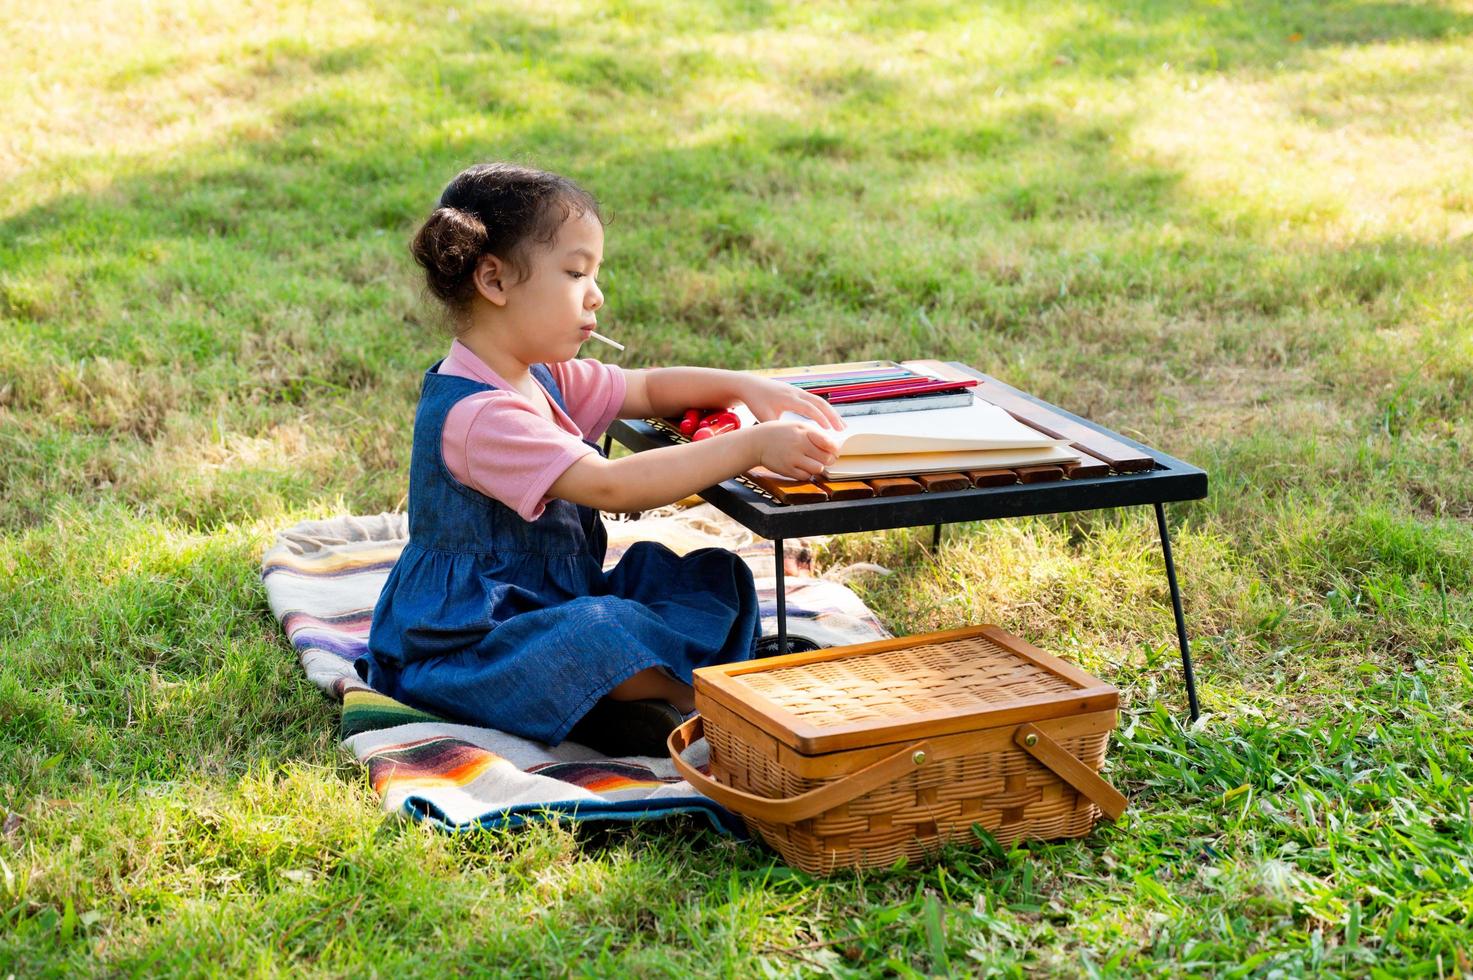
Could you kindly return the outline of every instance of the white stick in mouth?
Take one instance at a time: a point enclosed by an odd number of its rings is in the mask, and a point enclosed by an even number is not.
[[[591,338],[602,342],[615,348],[620,351],[625,351],[625,345],[613,340],[594,331],[590,331]]]

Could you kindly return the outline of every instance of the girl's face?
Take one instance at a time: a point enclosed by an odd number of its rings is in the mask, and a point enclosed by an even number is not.
[[[513,328],[507,339],[519,350],[514,351],[524,363],[563,361],[575,357],[596,326],[596,312],[603,304],[603,295],[595,280],[601,263],[604,235],[601,223],[591,214],[573,216],[563,223],[550,247],[531,249],[527,277],[506,287],[506,306]]]

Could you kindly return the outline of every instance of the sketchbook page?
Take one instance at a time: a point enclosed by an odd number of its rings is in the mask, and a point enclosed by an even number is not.
[[[832,434],[841,442],[840,454],[844,456],[889,453],[1006,449],[1052,446],[1056,440],[1016,420],[1003,409],[985,402],[975,401],[969,406],[851,417],[845,419],[845,428]],[[738,406],[737,413],[745,427],[756,422],[745,406]],[[805,419],[801,414],[784,412],[783,419]]]
[[[1016,420],[1002,408],[976,400],[970,406],[846,418],[846,430],[841,452],[844,456],[888,453],[935,452],[1043,447],[1054,445],[1054,439]]]
[[[863,479],[883,476],[1041,465],[1054,465],[1079,461],[1081,454],[1063,445],[1051,445],[1045,447],[955,452],[845,455],[825,471],[825,478],[830,480]]]

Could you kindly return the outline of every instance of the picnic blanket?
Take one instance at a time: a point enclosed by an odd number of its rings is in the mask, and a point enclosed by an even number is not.
[[[264,557],[262,574],[271,610],[281,624],[311,682],[342,703],[341,744],[364,764],[386,811],[450,830],[517,825],[536,820],[629,820],[692,813],[704,816],[717,830],[742,833],[739,819],[680,780],[668,759],[644,757],[611,758],[570,741],[553,747],[491,729],[454,723],[379,694],[359,680],[352,662],[365,653],[373,606],[408,533],[405,514],[382,514],[303,522],[280,532]],[[765,633],[776,632],[774,559],[771,544],[752,535],[708,505],[631,520],[606,520],[610,538],[607,565],[611,567],[635,540],[657,540],[681,554],[699,547],[728,546],[754,568]],[[797,540],[784,543],[788,633],[827,646],[871,641],[890,635],[855,593],[839,582],[814,577],[809,542]],[[697,766],[705,763],[703,742],[686,756]]]

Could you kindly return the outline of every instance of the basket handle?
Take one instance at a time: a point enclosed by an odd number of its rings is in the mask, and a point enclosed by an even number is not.
[[[776,823],[785,823],[805,820],[850,801],[866,792],[887,784],[926,763],[930,747],[928,742],[917,742],[858,771],[794,797],[774,799],[755,795],[718,783],[681,758],[681,753],[703,734],[703,720],[698,714],[671,732],[667,743],[672,762],[679,773],[700,792],[728,808],[745,816]]]
[[[1023,724],[1018,727],[1014,736],[1015,743],[1083,795],[1092,801],[1112,820],[1118,820],[1128,806],[1128,799],[1097,773],[1032,724]]]

